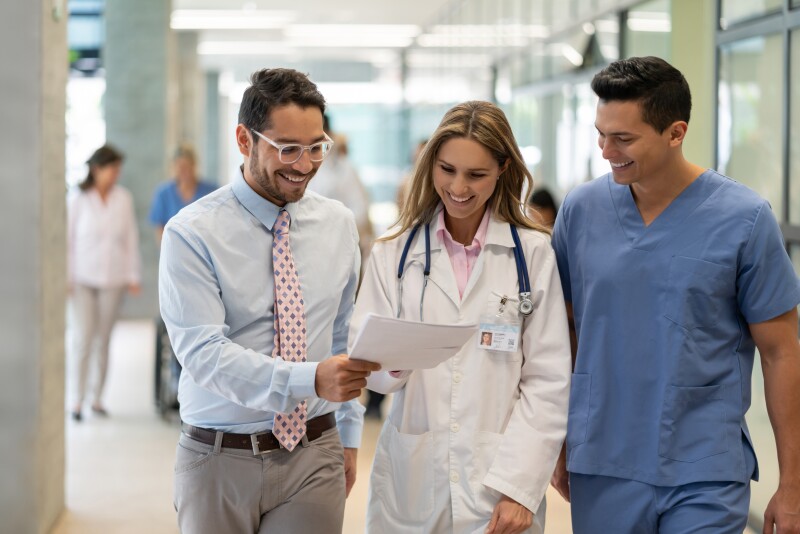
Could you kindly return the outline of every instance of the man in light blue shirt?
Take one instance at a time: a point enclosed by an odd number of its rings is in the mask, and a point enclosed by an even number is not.
[[[376,364],[348,359],[345,352],[360,263],[357,232],[352,214],[340,203],[304,192],[331,146],[322,126],[325,99],[304,75],[289,69],[267,69],[254,73],[242,101],[235,137],[245,162],[233,182],[187,207],[167,223],[163,237],[160,268],[160,307],[174,350],[183,368],[178,392],[183,429],[177,452],[175,475],[175,504],[181,531],[194,533],[243,532],[340,532],[345,498],[355,479],[356,453],[361,437],[363,410],[356,399]],[[305,325],[306,361],[289,361],[273,356],[275,344],[273,233],[280,211],[289,212],[289,242],[301,288]],[[289,451],[281,446],[272,432],[275,414],[292,412],[302,400],[306,402],[307,430],[301,444]]]
[[[565,461],[562,454],[553,483],[571,503],[574,533],[742,534],[748,519],[750,478],[758,478],[756,460],[745,419],[751,400],[751,377],[756,347],[761,356],[768,409],[775,433],[780,461],[780,484],[766,511],[764,532],[800,533],[800,347],[797,328],[800,287],[770,205],[751,190],[726,177],[688,162],[681,153],[691,110],[690,88],[682,74],[660,58],[648,57],[616,61],[595,76],[591,86],[599,97],[595,124],[603,157],[609,161],[612,172],[571,191],[558,214],[553,238],[562,284],[577,336],[577,352],[571,390]]]

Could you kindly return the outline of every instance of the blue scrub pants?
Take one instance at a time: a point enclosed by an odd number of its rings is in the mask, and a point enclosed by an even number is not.
[[[672,487],[655,486],[631,480],[601,476],[570,473],[571,516],[574,534],[596,534],[600,533],[635,534],[741,534],[746,527],[750,497],[750,485],[736,482],[701,482]]]

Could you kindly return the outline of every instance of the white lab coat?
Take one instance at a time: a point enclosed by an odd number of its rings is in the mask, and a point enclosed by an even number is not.
[[[367,532],[374,534],[429,533],[483,533],[502,493],[535,512],[534,524],[527,533],[543,533],[545,513],[544,496],[566,432],[571,363],[566,312],[554,255],[547,235],[522,228],[519,232],[531,282],[534,313],[523,321],[521,341],[517,353],[491,352],[477,347],[477,333],[455,356],[431,370],[415,371],[402,378],[393,378],[386,369],[368,378],[368,389],[384,393],[397,392],[380,436],[371,473]],[[424,300],[424,320],[431,323],[477,324],[483,315],[498,313],[502,296],[509,297],[503,316],[518,317],[518,283],[509,224],[490,218],[485,244],[461,299],[447,250],[436,237],[436,216],[431,224],[431,272]],[[408,233],[388,242],[376,241],[360,291],[351,324],[351,340],[369,312],[395,317],[398,307],[398,264]],[[419,321],[419,301],[423,283],[424,235],[417,236],[407,258],[402,293],[402,317]]]

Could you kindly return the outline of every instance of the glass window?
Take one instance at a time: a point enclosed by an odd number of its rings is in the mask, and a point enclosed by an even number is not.
[[[769,201],[779,220],[784,220],[783,207],[783,139],[781,133],[783,114],[782,98],[785,76],[782,59],[782,40],[780,34],[769,36],[757,37],[736,42],[720,48],[720,84],[718,88],[719,112],[718,134],[719,138],[718,157],[720,171],[753,189]]]
[[[796,74],[790,80],[791,107],[790,138],[789,146],[790,150],[790,223],[795,224],[800,224],[800,80]],[[800,73],[800,29],[791,32],[791,73]],[[797,1],[800,6],[800,0]]]
[[[594,21],[597,41],[603,56],[608,62],[620,59],[619,42],[619,36],[620,28],[618,15],[615,13]]]
[[[800,7],[800,0],[792,0],[792,7]]]
[[[740,21],[780,10],[784,0],[722,0],[720,26],[724,29],[733,24]],[[799,0],[792,0],[797,4]]]
[[[552,17],[551,27],[556,31],[561,30],[570,25],[572,21],[572,0],[560,0],[562,1],[553,2],[550,6]]]
[[[552,69],[552,74],[564,73],[578,69],[584,66],[587,54],[592,54],[591,41],[592,33],[594,29],[593,25],[583,25],[557,41],[552,42],[548,46]]]
[[[652,0],[643,3],[631,9],[628,13],[625,30],[625,38],[626,48],[623,52],[626,57],[650,55],[660,57],[669,61],[670,57],[671,42],[670,38],[671,30],[671,0]]]

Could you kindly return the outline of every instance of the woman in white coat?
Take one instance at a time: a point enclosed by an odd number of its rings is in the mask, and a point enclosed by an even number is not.
[[[521,196],[532,181],[503,111],[488,102],[465,102],[448,111],[426,147],[416,167],[407,201],[400,215],[399,226],[374,244],[351,323],[351,333],[357,331],[368,313],[441,324],[478,324],[493,336],[474,335],[454,357],[430,370],[374,372],[368,379],[369,390],[396,394],[379,440],[371,476],[367,523],[369,533],[542,533],[546,509],[544,496],[565,436],[571,365],[566,311],[548,231],[525,217]],[[532,313],[526,316],[519,311],[520,291],[512,225],[516,227],[531,288]],[[430,276],[424,289],[425,223],[430,223]],[[404,262],[402,279],[397,279],[402,254],[412,228],[421,223]]]

